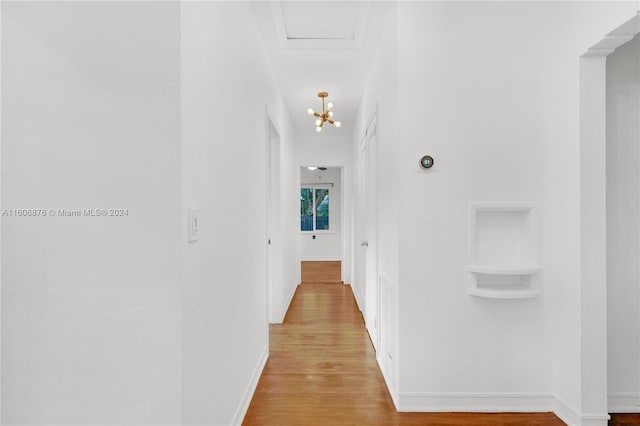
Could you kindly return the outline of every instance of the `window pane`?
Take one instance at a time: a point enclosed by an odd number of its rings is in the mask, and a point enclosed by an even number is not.
[[[300,203],[301,227],[301,231],[313,231],[313,194],[311,188],[301,188]]]
[[[316,215],[316,230],[329,230],[329,189],[315,189]]]

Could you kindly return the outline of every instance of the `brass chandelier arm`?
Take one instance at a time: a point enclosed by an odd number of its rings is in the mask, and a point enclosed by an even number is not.
[[[315,112],[310,107],[307,112],[317,118],[316,123],[320,124],[316,124],[318,133],[322,128],[324,123],[328,121],[331,124],[337,127],[340,127],[341,123],[330,119],[333,114],[329,108],[328,110],[325,102],[325,98],[329,96],[328,92],[319,92],[318,95],[322,100],[322,113]],[[330,107],[333,107],[332,103],[328,103]]]

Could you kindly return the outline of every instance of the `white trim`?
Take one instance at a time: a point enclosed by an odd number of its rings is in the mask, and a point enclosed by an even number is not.
[[[357,307],[364,319],[364,315],[362,307],[363,305],[361,304],[359,296],[357,290],[353,285],[349,284],[351,287],[352,293],[356,302]]]
[[[617,392],[615,393],[609,393],[608,398],[608,411],[611,413],[636,413],[640,412],[640,393],[634,392]]]
[[[558,417],[569,426],[573,426],[577,425],[581,423],[581,417],[580,413],[569,404],[565,402],[561,397],[555,396],[554,406],[553,410],[554,414]]]
[[[265,194],[267,194],[265,201],[265,274],[267,282],[267,336],[269,336],[269,323],[272,322],[275,310],[274,305],[274,271],[282,268],[276,268],[276,266],[282,266],[282,253],[278,244],[277,249],[270,243],[274,238],[280,240],[282,226],[280,220],[281,206],[278,205],[277,210],[276,217],[271,217],[272,213],[272,200],[269,199],[269,194],[273,195],[276,190],[279,196],[282,190],[280,176],[275,183],[273,178],[276,173],[280,174],[279,168],[274,174],[273,155],[274,147],[271,138],[272,134],[271,127],[277,136],[277,147],[278,165],[280,165],[282,134],[277,124],[272,115],[268,104],[265,104],[265,178]],[[280,196],[277,197],[281,200]]]
[[[399,402],[396,406],[399,412],[552,412],[569,426],[606,426],[610,416],[606,413],[581,413],[560,398],[550,393],[481,393],[471,392],[467,393],[461,392],[400,392],[399,397]]]
[[[610,416],[606,413],[597,414],[591,413],[581,413],[561,398],[555,395],[555,397],[553,413],[569,426],[607,426]]]
[[[403,412],[545,412],[552,411],[554,398],[551,394],[545,393],[474,393],[452,392],[400,392],[399,397],[398,411]]]
[[[301,230],[300,233],[302,235],[331,235],[339,233],[334,230],[328,229],[330,230],[321,230],[305,231]]]
[[[353,38],[331,39],[294,39],[288,37],[281,1],[272,1],[270,4],[272,17],[279,47],[284,50],[293,49],[358,49],[362,47],[366,33],[371,9],[369,2],[361,2],[357,5],[360,9],[358,12],[355,30]]]
[[[292,286],[292,288],[285,304],[283,305],[281,314],[279,320],[279,321],[273,323],[276,324],[280,324],[283,322],[291,303],[299,284],[295,284],[297,285]]]
[[[269,356],[269,344],[267,343],[263,350],[258,362],[249,382],[246,387],[242,397],[230,424],[234,426],[237,425],[241,425],[243,421],[250,404],[251,400],[256,389],[260,378]]]
[[[306,256],[301,258],[301,261],[342,261],[342,259],[341,258],[328,256],[329,257],[316,256],[312,256],[310,257]]]
[[[399,398],[397,390],[393,385],[393,378],[388,376],[391,374],[384,369],[384,364],[380,358],[379,353],[380,352],[376,352],[376,359],[379,368],[382,374],[385,384],[393,402],[396,411],[400,411],[399,408]]]
[[[598,161],[606,156],[606,57],[580,57],[579,67],[580,100],[579,98],[580,136],[579,166],[580,170],[580,214],[579,218],[580,236],[580,267],[579,271],[581,283],[578,298],[580,309],[580,360],[581,368],[580,379],[574,383],[581,398],[580,417],[569,424],[592,426],[606,426],[608,417],[606,411],[607,389],[607,335],[606,242],[606,171],[605,162]],[[593,410],[603,410],[604,413],[593,413]]]

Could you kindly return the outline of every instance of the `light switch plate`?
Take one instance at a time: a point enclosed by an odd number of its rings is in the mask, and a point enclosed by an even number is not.
[[[199,216],[197,208],[188,208],[188,241],[193,242],[198,241],[199,237]]]

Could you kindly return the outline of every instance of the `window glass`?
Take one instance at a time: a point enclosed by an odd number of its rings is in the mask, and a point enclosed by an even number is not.
[[[314,231],[313,222],[313,192],[311,188],[301,188],[300,201],[301,230],[302,231]]]
[[[329,194],[330,190],[327,188],[319,188],[314,186],[300,188],[300,227],[301,231],[307,231],[330,230],[330,219]]]
[[[315,188],[315,202],[316,207],[315,211],[316,215],[316,230],[329,230],[329,189],[323,189]]]

